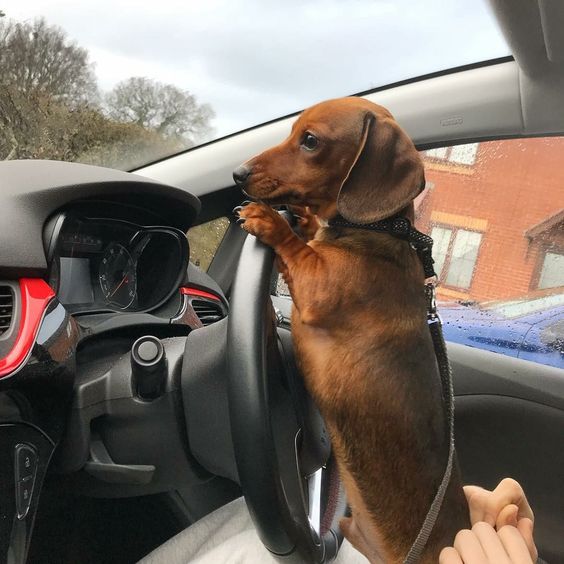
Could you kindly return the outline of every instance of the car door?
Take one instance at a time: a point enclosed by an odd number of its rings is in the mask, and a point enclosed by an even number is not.
[[[458,455],[465,483],[493,488],[505,477],[513,477],[522,484],[535,512],[535,535],[540,555],[549,562],[564,562],[564,452],[561,447],[564,430],[564,355],[556,330],[544,330],[562,321],[561,305],[564,301],[564,269],[559,269],[559,257],[564,255],[564,171],[560,171],[558,155],[564,154],[564,138],[501,140],[436,147],[421,153],[426,168],[427,188],[416,201],[416,226],[433,235],[435,265],[438,276],[439,311],[444,310],[444,329],[453,370],[456,399],[456,438]],[[289,323],[291,302],[287,286],[279,278],[274,303]]]
[[[536,515],[536,538],[541,556],[550,562],[564,562],[564,452],[562,448],[564,433],[564,356],[557,338],[541,340],[541,328],[561,319],[561,305],[564,301],[564,172],[559,164],[564,153],[564,137],[541,138],[497,140],[438,147],[421,152],[426,166],[427,188],[417,203],[417,225],[434,236],[436,269],[439,277],[438,300],[458,306],[445,318],[445,332],[465,344],[449,343],[449,351],[455,379],[457,449],[465,482],[492,488],[505,476],[512,476],[523,485]],[[492,347],[484,337],[494,331],[498,346]]]

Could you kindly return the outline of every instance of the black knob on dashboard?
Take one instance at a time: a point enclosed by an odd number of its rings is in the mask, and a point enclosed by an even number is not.
[[[167,377],[167,362],[164,348],[160,340],[153,336],[143,336],[136,340],[132,346],[131,355],[131,359],[133,386],[134,392],[141,398],[147,400],[154,399],[163,393],[165,388]]]

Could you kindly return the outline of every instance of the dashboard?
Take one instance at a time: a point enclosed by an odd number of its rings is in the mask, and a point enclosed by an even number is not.
[[[189,254],[187,238],[183,232],[173,227],[146,227],[118,219],[94,218],[62,213],[51,222],[52,234],[46,237],[50,242],[47,252],[49,267],[49,284],[69,313],[112,311],[138,312],[151,310],[163,304],[178,288],[186,274]]]
[[[182,362],[186,334],[225,317],[228,304],[220,288],[190,261],[187,234],[201,208],[200,200],[186,190],[139,175],[77,163],[34,161],[0,161],[0,412],[0,504],[0,562],[25,563],[44,479],[56,449],[58,470],[71,474],[92,459],[90,434],[110,412],[128,422],[125,427],[139,429],[138,422],[152,431],[138,434],[153,441],[148,451],[160,463],[173,451],[173,463],[162,463],[158,475],[147,486],[152,494],[161,492],[163,487],[194,471],[189,461],[179,462],[184,443],[175,443],[168,432],[166,442],[155,429],[175,413],[181,399],[177,381],[173,378]],[[157,401],[139,400],[130,355],[134,342],[147,334],[160,341],[166,350],[167,386]],[[143,445],[135,443],[135,432],[115,452],[139,452]],[[103,488],[113,486],[84,473],[82,477]],[[169,429],[177,429],[176,417],[167,423]],[[127,369],[123,375],[116,367],[122,365]],[[85,395],[76,393],[83,384]]]

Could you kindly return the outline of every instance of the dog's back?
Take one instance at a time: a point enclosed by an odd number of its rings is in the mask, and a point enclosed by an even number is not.
[[[423,291],[423,274],[419,259],[408,243],[381,234],[337,228],[323,228],[311,245],[322,256],[327,255],[329,277],[324,281],[325,299],[316,308],[317,319],[308,318],[304,324],[299,310],[294,310],[292,321],[295,346],[304,376],[326,419],[348,491],[357,489],[362,506],[352,515],[367,515],[371,523],[357,523],[358,528],[370,528],[385,548],[388,561],[402,561],[418,533],[442,478],[448,454],[448,438],[439,376],[426,319],[426,303]],[[436,563],[447,538],[451,543],[457,531],[468,526],[468,514],[459,476],[456,470],[441,514],[427,548],[425,560]]]

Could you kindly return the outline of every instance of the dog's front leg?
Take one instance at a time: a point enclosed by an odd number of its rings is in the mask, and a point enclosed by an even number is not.
[[[239,210],[239,216],[243,222],[242,227],[261,241],[274,249],[278,257],[280,270],[290,290],[294,304],[300,313],[303,322],[308,323],[309,311],[320,311],[314,305],[316,292],[315,279],[321,280],[319,271],[323,269],[323,262],[319,254],[294,233],[286,220],[277,212],[269,206],[262,203],[251,203]]]

